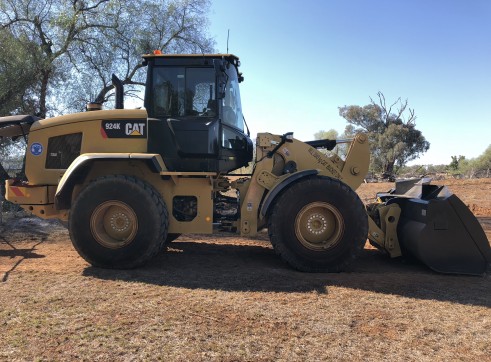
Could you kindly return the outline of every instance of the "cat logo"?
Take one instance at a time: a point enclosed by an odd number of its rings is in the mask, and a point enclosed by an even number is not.
[[[144,123],[126,123],[125,130],[126,135],[131,136],[143,136],[146,124]]]
[[[147,126],[146,119],[138,119],[136,120],[120,120],[102,121],[101,128],[101,134],[104,139],[109,138],[146,138],[146,128]]]

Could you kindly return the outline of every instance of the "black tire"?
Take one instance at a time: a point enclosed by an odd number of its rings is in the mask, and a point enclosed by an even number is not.
[[[168,221],[168,214],[166,206],[161,197],[153,187],[147,183],[134,177],[121,175],[114,175],[99,178],[92,182],[79,194],[70,211],[69,222],[69,231],[72,242],[75,248],[84,259],[91,264],[98,267],[124,269],[141,266],[161,250],[164,242],[167,237]]]
[[[348,186],[338,180],[327,177],[316,176],[303,179],[291,186],[279,195],[268,216],[268,227],[270,239],[276,253],[287,263],[295,269],[306,272],[338,272],[344,270],[364,246],[368,233],[368,218],[363,203],[355,192]]]
[[[181,234],[179,233],[169,233],[168,232],[167,237],[165,241],[165,244],[169,244],[181,236]]]

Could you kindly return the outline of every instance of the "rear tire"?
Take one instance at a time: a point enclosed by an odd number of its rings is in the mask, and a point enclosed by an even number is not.
[[[291,186],[279,196],[274,205],[268,219],[269,236],[275,251],[284,261],[297,270],[308,272],[338,272],[346,268],[363,247],[366,241],[368,232],[368,217],[363,204],[356,193],[348,186],[338,180],[327,177],[318,177],[302,179]]]
[[[155,255],[162,247],[163,243],[167,236],[168,222],[168,214],[165,204],[160,195],[151,185],[131,176],[116,175],[102,177],[92,182],[79,194],[70,211],[69,228],[70,237],[75,248],[86,261],[95,266],[107,268],[134,268],[142,265]]]

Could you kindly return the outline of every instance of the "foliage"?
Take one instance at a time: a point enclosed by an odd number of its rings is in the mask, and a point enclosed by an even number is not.
[[[22,171],[23,159],[26,145],[24,140],[20,139],[15,142],[9,139],[4,138],[0,138],[0,195],[4,195],[5,191],[4,184],[6,179],[19,175],[21,177],[23,173]]]
[[[448,166],[450,170],[458,170],[459,166],[459,165],[465,158],[465,156],[459,155],[458,157],[456,156],[451,156],[452,161]]]
[[[476,158],[471,159],[467,159],[463,156],[452,156],[452,162],[448,165],[448,169],[450,170],[452,174],[461,176],[469,178],[480,177],[491,177],[491,145],[489,145],[485,151],[481,155]]]
[[[330,131],[321,130],[315,133],[314,135],[314,139],[317,140],[322,140],[327,139],[334,140],[338,138],[338,132],[333,129],[328,130]],[[338,154],[339,150],[337,145],[331,152],[337,154]],[[329,151],[322,150],[319,150],[327,154],[328,152]]]
[[[416,115],[413,109],[408,108],[408,101],[402,102],[400,98],[388,107],[384,95],[379,91],[377,103],[371,99],[371,104],[362,107],[355,105],[340,107],[339,112],[342,117],[349,123],[344,132],[348,136],[358,132],[366,132],[370,140],[371,150],[371,158],[370,171],[375,172],[380,172],[386,177],[394,175],[403,166],[408,162],[415,159],[428,150],[430,145],[419,130],[415,126]]]
[[[328,139],[333,140],[346,138],[346,135],[344,134],[339,135],[338,131],[334,130],[335,129],[331,129],[328,131],[320,130],[314,134],[314,139],[319,140]],[[335,147],[331,152],[339,156],[344,157],[346,156],[348,149],[347,144],[339,144],[335,146]]]
[[[332,129],[331,129],[328,131],[320,130],[314,134],[314,137],[316,140],[329,139],[333,140],[338,138],[338,133],[336,130]]]
[[[24,35],[20,39],[16,39],[10,32],[5,29],[0,28],[0,46],[2,50],[2,55],[0,58],[0,114],[7,114],[12,112],[21,113],[34,113],[34,92],[39,70],[38,58],[35,52],[36,48],[35,44],[31,44]]]
[[[5,138],[0,138],[0,161],[7,172],[18,170],[22,167],[22,163],[24,155],[26,144],[23,139],[19,139],[15,141]]]
[[[8,74],[16,78],[15,71],[28,71],[30,75],[22,78],[31,82],[21,83],[22,89],[13,91],[2,110],[3,114],[17,112],[26,100],[25,96],[20,103],[19,94],[27,94],[33,108],[41,117],[82,109],[88,100],[107,101],[110,97],[112,72],[119,74],[124,84],[132,86],[143,84],[144,74],[137,72],[141,67],[141,54],[158,48],[166,52],[203,52],[212,50],[213,42],[207,35],[209,0],[175,0],[171,1],[143,0],[56,0],[35,1],[29,0],[2,0],[0,4],[0,41],[9,61]],[[133,89],[129,88],[128,95],[135,96]],[[24,56],[18,57],[20,51]]]
[[[448,172],[448,166],[443,164],[439,165],[432,165],[434,164],[424,165],[416,164],[409,166],[406,165],[401,167],[398,171],[398,176],[402,177],[411,178],[416,178],[439,174],[444,175]]]

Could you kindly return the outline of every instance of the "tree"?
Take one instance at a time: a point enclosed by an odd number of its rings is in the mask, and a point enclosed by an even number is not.
[[[384,94],[378,91],[378,103],[371,98],[371,104],[361,107],[355,105],[340,107],[339,113],[349,123],[344,132],[348,136],[358,132],[365,132],[369,136],[371,151],[371,160],[370,169],[374,172],[381,172],[384,177],[389,177],[397,173],[399,169],[409,161],[415,159],[428,150],[430,145],[419,130],[415,128],[416,116],[414,110],[408,107],[408,101],[402,102],[400,98],[388,106]]]
[[[123,10],[117,27],[103,30],[111,40],[111,48],[106,50],[103,44],[94,41],[81,44],[80,51],[86,62],[90,64],[89,73],[83,75],[80,82],[88,89],[83,104],[88,101],[87,94],[92,95],[92,100],[103,103],[108,101],[112,95],[111,73],[116,73],[120,76],[124,85],[129,86],[125,88],[125,94],[131,96],[137,96],[137,89],[145,84],[145,72],[138,71],[143,67],[141,55],[158,49],[164,53],[204,53],[213,51],[214,41],[207,35],[209,0],[178,0],[169,2],[150,0],[124,2]]]
[[[491,177],[491,145],[489,145],[485,151],[481,155],[476,158],[471,159],[467,159],[463,158],[459,160],[458,168],[458,172],[463,175],[469,178],[480,177]]]
[[[25,39],[18,40],[9,32],[4,29],[0,29],[0,47],[2,50],[2,55],[0,58],[0,114],[7,114],[13,111],[17,111],[20,113],[32,113],[35,111],[33,106],[34,102],[32,88],[34,87],[38,74],[37,55],[31,49],[36,50],[36,46]]]
[[[40,58],[37,63],[36,92],[38,114],[42,117],[46,117],[48,113],[48,98],[58,83],[64,80],[64,76],[69,73],[68,58],[75,49],[75,44],[89,38],[94,33],[101,29],[116,26],[117,10],[110,0],[86,1],[73,0],[70,3],[62,0],[32,1],[28,0],[5,0],[0,3],[0,20],[1,28],[9,31],[14,38],[22,45],[26,41],[36,45],[32,48]]]
[[[479,170],[484,171],[485,171],[487,176],[485,177],[489,177],[490,172],[491,168],[491,143],[484,152],[484,153],[477,158],[476,162],[476,166]]]
[[[335,129],[331,129],[328,131],[320,130],[314,134],[314,138],[317,140],[327,139],[334,140],[342,138],[347,138],[346,136],[346,132],[340,135],[339,135],[338,131],[334,130]],[[331,152],[339,156],[344,157],[346,156],[348,149],[348,145],[343,143],[344,144],[339,144],[335,146],[335,147]]]
[[[42,117],[82,108],[87,100],[108,101],[112,87],[110,80],[113,72],[122,75],[123,83],[129,85],[143,84],[143,75],[137,72],[141,67],[141,54],[157,48],[168,52],[185,51],[212,51],[213,42],[206,34],[208,21],[206,16],[209,8],[209,0],[177,0],[169,1],[147,0],[47,0],[43,1],[21,0],[2,0],[0,4],[0,29],[9,34],[19,47],[24,47],[35,55],[36,62],[28,64],[35,72],[34,84],[29,87],[38,114]],[[9,112],[14,112],[15,108],[10,107]],[[135,95],[128,89],[129,95]]]
[[[452,161],[451,162],[448,167],[452,170],[456,171],[457,170],[459,169],[459,165],[465,158],[465,156],[460,155],[458,156],[451,156]]]
[[[24,151],[26,146],[24,139],[21,138],[14,141],[10,139],[0,137],[0,192],[1,190],[0,196],[3,196],[5,193],[5,180],[9,179],[11,175],[14,176],[14,173],[19,175],[23,174],[22,168]]]
[[[314,138],[317,140],[327,139],[334,140],[338,138],[338,133],[336,130],[332,129],[331,129],[328,131],[320,130],[314,134]]]

